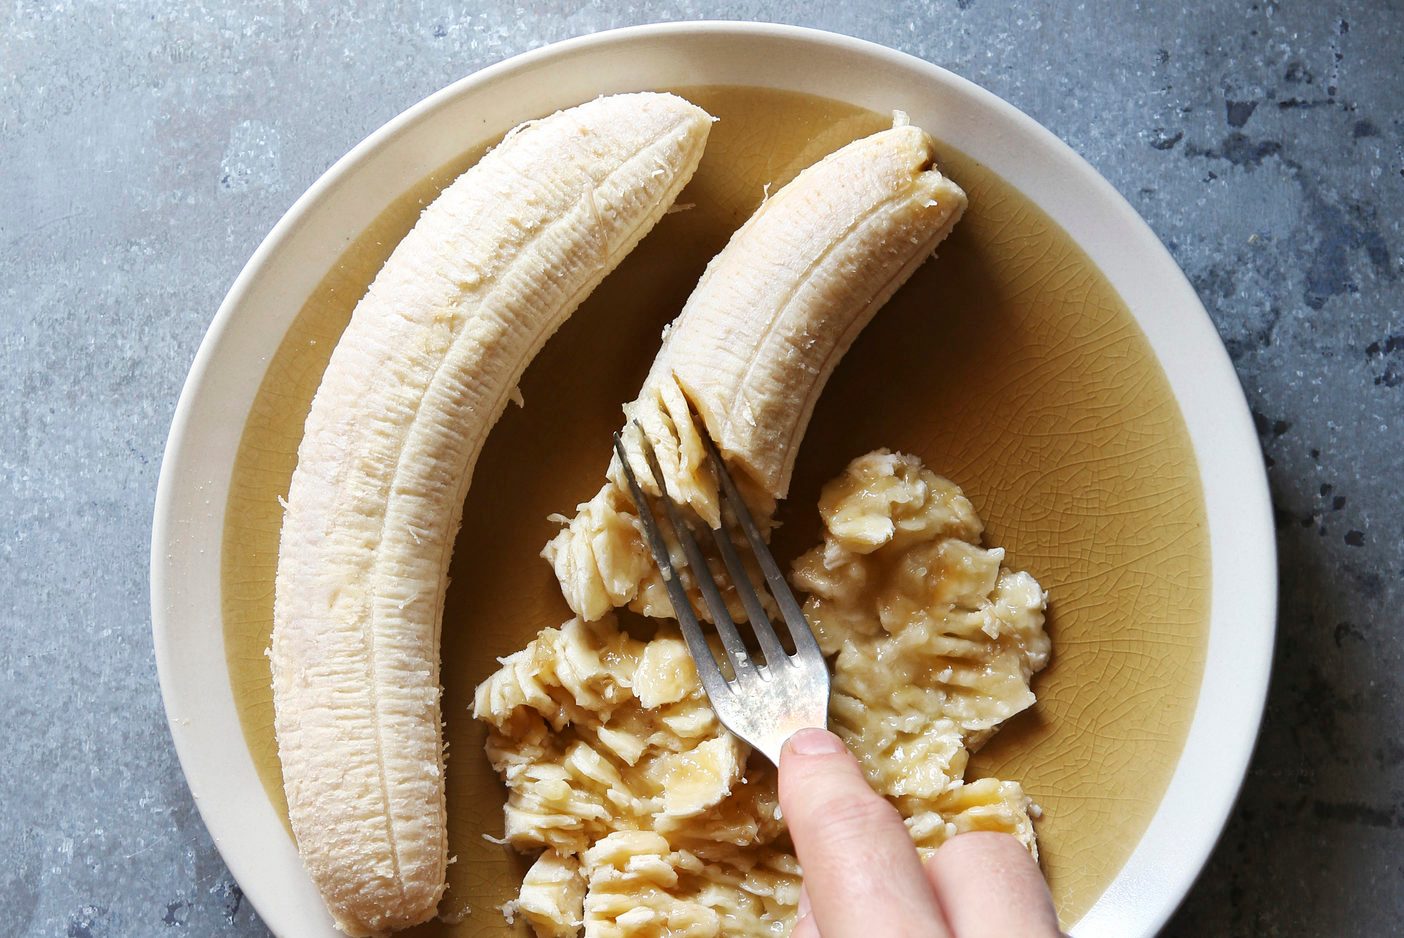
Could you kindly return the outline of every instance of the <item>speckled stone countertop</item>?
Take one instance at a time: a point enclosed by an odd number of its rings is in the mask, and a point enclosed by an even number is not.
[[[1404,695],[1400,676],[1404,637],[1404,211],[1404,10],[1396,3],[1069,3],[1062,0],[888,0],[878,3],[727,2],[313,3],[138,0],[126,4],[14,2],[0,8],[0,617],[0,845],[0,934],[26,936],[266,935],[201,826],[172,749],[158,694],[149,628],[147,558],[154,485],[173,406],[198,342],[230,281],[283,210],[336,158],[398,111],[463,74],[542,43],[615,26],[676,18],[768,19],[824,27],[885,43],[953,69],[1014,103],[1072,145],[1133,202],[1188,272],[1227,343],[1255,415],[1268,460],[1283,578],[1279,648],[1265,726],[1238,810],[1209,866],[1167,933],[1179,936],[1397,934],[1404,917]]]

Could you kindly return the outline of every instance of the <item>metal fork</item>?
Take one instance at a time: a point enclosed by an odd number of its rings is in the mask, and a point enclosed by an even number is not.
[[[712,442],[702,433],[721,495],[723,527],[710,529],[763,655],[763,662],[754,661],[726,606],[691,529],[667,491],[657,457],[643,429],[636,424],[642,448],[670,522],[706,604],[734,676],[728,679],[719,667],[678,574],[651,507],[632,470],[619,433],[614,433],[614,444],[654,558],[658,566],[686,644],[696,664],[702,685],[722,725],[757,749],[778,766],[782,745],[794,732],[807,727],[826,727],[831,682],[824,657],[805,617]],[[748,541],[797,650],[793,655],[786,653],[724,523],[727,511],[732,515]]]

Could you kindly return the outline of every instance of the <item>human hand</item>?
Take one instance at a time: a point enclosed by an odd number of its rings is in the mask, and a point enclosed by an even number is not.
[[[923,866],[898,811],[870,788],[857,761],[838,738],[825,730],[807,729],[795,734],[783,748],[779,774],[779,798],[804,874],[805,887],[793,938],[844,938],[1057,938],[1060,934],[1049,892],[1037,864],[1017,839],[997,832],[970,832],[951,839]]]

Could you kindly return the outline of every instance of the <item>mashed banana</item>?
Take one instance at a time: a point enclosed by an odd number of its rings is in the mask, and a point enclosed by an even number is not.
[[[540,936],[752,936],[789,934],[802,879],[778,809],[773,768],[720,726],[705,697],[684,643],[670,627],[648,643],[633,639],[608,615],[589,624],[578,619],[543,632],[477,689],[474,714],[491,725],[486,753],[508,787],[504,837],[520,852],[541,852],[507,913],[525,916]],[[1043,629],[1044,592],[1029,574],[1002,568],[1003,551],[978,547],[982,524],[957,486],[926,469],[913,457],[879,451],[854,460],[820,497],[825,540],[796,563],[792,582],[808,596],[804,609],[834,667],[831,726],[857,754],[873,786],[896,804],[923,854],[966,829],[1001,830],[1015,835],[1037,855],[1029,799],[1016,781],[962,780],[969,755],[1006,719],[1034,703],[1029,678],[1046,664],[1051,643]]]

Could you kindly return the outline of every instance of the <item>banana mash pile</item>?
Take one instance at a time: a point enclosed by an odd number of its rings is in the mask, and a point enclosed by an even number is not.
[[[490,725],[487,755],[509,788],[504,835],[514,849],[540,853],[507,913],[524,917],[540,936],[743,936],[787,935],[793,921],[802,877],[779,812],[773,768],[717,723],[680,636],[666,629],[648,643],[632,638],[607,616],[545,630],[477,689],[475,715]],[[929,852],[957,833],[978,829],[1011,832],[1036,854],[1030,800],[1016,781],[962,780],[969,755],[1006,719],[1034,703],[1029,678],[1046,664],[1051,644],[1043,628],[1045,594],[1031,575],[1002,567],[1003,551],[980,548],[982,524],[960,489],[911,457],[882,450],[858,458],[824,489],[819,506],[825,529],[823,542],[798,560],[791,578],[806,597],[805,612],[834,668],[831,726],[858,756],[872,784],[901,810],[919,850]]]

